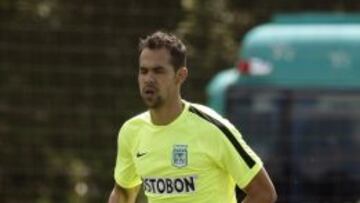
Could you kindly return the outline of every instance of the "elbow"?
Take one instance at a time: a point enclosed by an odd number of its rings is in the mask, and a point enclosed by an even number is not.
[[[277,201],[278,197],[277,192],[274,190],[271,194],[269,199],[270,201],[269,202],[273,203]]]
[[[243,202],[253,202],[270,203],[274,203],[276,202],[278,198],[277,194],[275,190],[270,190],[270,189],[268,190],[263,190],[262,192],[254,193],[248,193],[245,201]]]
[[[273,203],[277,201],[278,197],[278,196],[276,191],[273,187],[272,190],[268,191],[265,196],[266,202]]]
[[[266,190],[262,193],[261,194],[259,198],[260,199],[262,200],[258,202],[271,203],[272,203],[276,202],[278,198],[276,190],[273,187],[272,189]]]
[[[265,202],[273,203],[277,201],[278,197],[277,191],[276,190],[272,182],[270,180],[270,184],[266,187],[264,188],[266,192],[264,192],[265,196],[266,196],[266,200]]]

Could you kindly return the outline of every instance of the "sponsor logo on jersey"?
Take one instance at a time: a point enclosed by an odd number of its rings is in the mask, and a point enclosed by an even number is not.
[[[172,157],[172,165],[178,168],[181,168],[187,166],[188,162],[188,158],[187,145],[175,145],[173,146]]]
[[[196,186],[195,182],[196,178],[195,176],[182,176],[184,177],[170,178],[143,178],[144,188],[145,192],[156,194],[174,194],[191,193],[196,191]]]
[[[143,153],[137,152],[136,157],[139,158],[147,154],[146,152]]]

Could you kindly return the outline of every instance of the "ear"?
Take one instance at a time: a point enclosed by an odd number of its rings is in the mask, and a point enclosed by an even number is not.
[[[176,82],[180,84],[181,84],[187,79],[188,75],[188,69],[186,67],[182,67],[177,70],[176,78]]]

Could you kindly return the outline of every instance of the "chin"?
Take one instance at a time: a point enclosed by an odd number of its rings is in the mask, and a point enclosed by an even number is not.
[[[159,101],[148,101],[144,99],[144,102],[147,108],[152,109],[157,109],[161,107],[163,103],[162,102],[158,100]]]
[[[161,105],[154,103],[150,104],[148,103],[146,104],[147,108],[152,109],[158,109],[162,106]]]

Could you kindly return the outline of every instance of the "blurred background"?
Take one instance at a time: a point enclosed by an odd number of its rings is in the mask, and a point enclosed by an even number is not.
[[[356,0],[265,0],[246,1],[242,0],[183,0],[179,1],[157,0],[149,1],[143,0],[0,0],[0,203],[106,202],[113,185],[113,169],[115,161],[117,132],[124,121],[144,109],[138,93],[136,76],[138,57],[137,46],[139,38],[159,29],[176,33],[185,41],[189,51],[188,63],[190,76],[183,90],[184,98],[193,102],[210,103],[215,109],[217,104],[211,103],[215,96],[206,93],[206,89],[218,72],[235,66],[239,60],[239,49],[246,33],[255,26],[268,22],[278,13],[323,12],[337,14],[353,13],[360,10],[360,1]],[[306,170],[307,160],[315,159],[316,164],[310,166],[315,169],[321,165],[324,157],[350,160],[352,175],[359,177],[359,141],[359,131],[346,131],[360,124],[359,113],[352,117],[347,117],[352,112],[359,112],[360,106],[359,94],[352,93],[345,98],[345,103],[336,103],[338,97],[332,94],[329,98],[323,91],[311,95],[325,95],[325,100],[331,99],[337,105],[331,105],[331,109],[340,109],[345,106],[352,107],[339,113],[346,118],[343,125],[337,120],[323,121],[322,127],[340,125],[335,134],[351,134],[351,140],[330,139],[336,143],[346,143],[339,148],[354,148],[343,155],[336,156],[336,151],[317,153],[316,148],[308,148],[307,156],[302,156],[301,146],[311,146],[299,135],[289,138],[293,128],[303,129],[296,132],[308,135],[316,134],[318,138],[313,142],[318,143],[327,135],[313,130],[314,122],[297,122],[294,128],[288,105],[296,96],[287,94],[267,93],[258,95],[247,89],[244,94],[239,94],[236,88],[230,88],[233,93],[226,109],[224,105],[217,110],[229,117],[240,129],[252,146],[259,142],[252,135],[269,133],[277,138],[260,136],[263,146],[254,146],[266,160],[267,167],[279,188],[280,197],[279,202],[359,202],[359,179],[348,178],[344,183],[344,177],[333,171],[322,174],[327,181],[316,184],[316,179],[311,179],[313,173]],[[233,104],[252,99],[266,101],[279,101],[274,106],[288,106],[269,121],[256,118],[256,113],[247,111],[252,108],[240,109]],[[305,165],[303,171],[294,171],[289,165],[298,160]],[[279,150],[270,157],[264,146],[274,146]],[[284,140],[279,146],[270,141],[278,139],[276,133],[283,135]],[[300,94],[300,100],[309,103],[308,94]],[[310,178],[302,184],[299,173]],[[303,112],[303,102],[294,112]],[[270,125],[271,129],[267,131],[268,126],[256,125],[260,122]],[[289,143],[300,143],[290,150]],[[328,189],[321,189],[331,184],[335,185]],[[239,67],[246,71],[247,65]],[[320,176],[318,169],[314,176]],[[138,202],[145,202],[142,196]],[[241,112],[236,115],[229,112]],[[310,111],[317,115],[317,110]],[[357,91],[352,87],[351,92]]]

